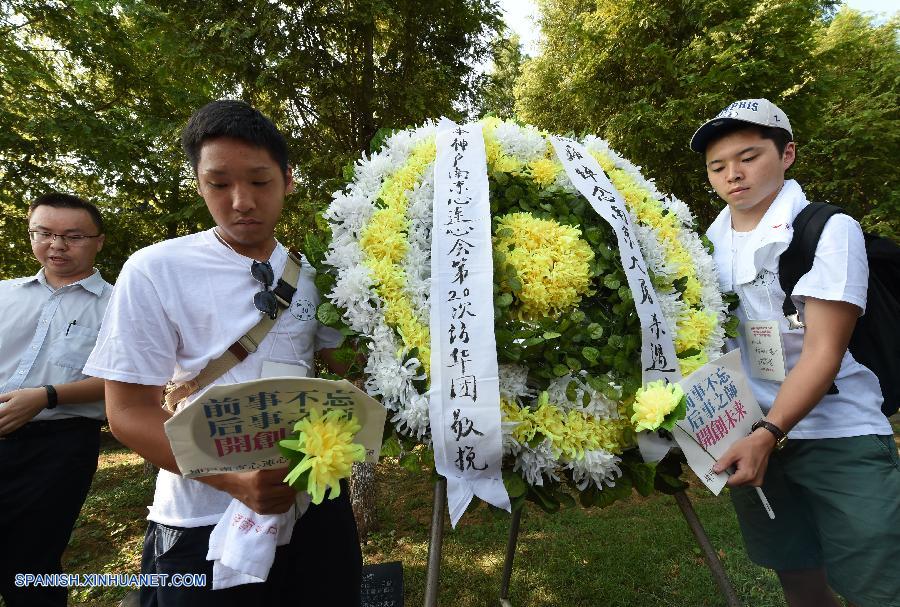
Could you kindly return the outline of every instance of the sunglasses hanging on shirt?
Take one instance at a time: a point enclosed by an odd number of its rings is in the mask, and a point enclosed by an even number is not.
[[[272,267],[268,261],[263,262],[253,261],[251,268],[251,274],[254,279],[263,284],[264,290],[259,292],[254,295],[254,306],[261,312],[267,315],[274,321],[277,314],[277,307],[278,303],[275,295],[270,289],[274,281],[274,273]]]

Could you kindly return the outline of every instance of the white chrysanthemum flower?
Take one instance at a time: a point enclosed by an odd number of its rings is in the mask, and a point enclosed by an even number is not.
[[[383,303],[380,297],[372,291],[373,283],[366,267],[362,265],[357,265],[339,271],[338,277],[328,297],[334,305],[346,308],[348,325],[356,331],[365,334],[372,334],[381,318]]]
[[[678,274],[678,267],[673,263],[669,261],[664,248],[653,229],[647,226],[635,223],[634,226],[639,245],[642,250],[645,262],[650,270],[659,277],[671,280],[675,278]]]
[[[559,477],[556,473],[557,462],[549,439],[546,439],[535,448],[523,445],[515,461],[514,471],[521,471],[524,478],[529,485],[543,486],[545,476],[550,481],[559,482]]]
[[[525,366],[504,364],[498,366],[499,378],[499,389],[501,398],[518,402],[520,398],[532,399],[537,395],[537,391],[528,388],[527,381],[528,370]]]
[[[498,125],[493,132],[504,153],[518,158],[526,163],[544,157],[547,147],[547,141],[536,128],[531,126],[523,127],[511,122],[505,122]]]
[[[409,225],[408,240],[409,245],[401,264],[406,276],[404,292],[410,299],[418,320],[427,325],[429,321],[429,309],[431,262],[431,245],[432,211],[434,192],[433,171],[428,166],[423,176],[423,180],[407,193]]]
[[[501,421],[502,451],[503,456],[516,456],[522,450],[522,445],[514,438],[513,433],[515,429],[521,422],[515,422]]]
[[[620,458],[604,450],[586,450],[583,459],[571,461],[565,467],[572,471],[572,476],[578,490],[585,490],[591,482],[601,490],[605,484],[610,487],[615,485],[616,478],[621,477],[622,472],[618,465]]]
[[[363,261],[363,252],[359,245],[359,241],[348,234],[341,234],[343,235],[333,237],[332,242],[327,252],[324,260],[326,264],[332,267],[344,267],[348,269],[353,269],[362,265]]]
[[[400,431],[405,433],[411,436],[415,436],[421,440],[429,429],[429,409],[427,397],[414,392],[409,395],[404,404],[391,419]]]
[[[674,196],[668,196],[663,199],[664,206],[678,218],[682,225],[688,228],[692,228],[696,223],[696,218],[689,208],[686,203]]]
[[[589,415],[602,418],[619,419],[617,404],[593,388],[584,381],[582,376],[585,372],[583,371],[579,374],[574,376],[570,374],[553,380],[547,390],[550,402],[557,405],[563,410],[578,409]],[[569,387],[573,383],[575,401],[570,401],[567,394]]]
[[[682,300],[680,294],[675,291],[667,293],[657,290],[657,300],[669,329],[673,331],[677,325],[677,321],[685,312],[687,307]]]

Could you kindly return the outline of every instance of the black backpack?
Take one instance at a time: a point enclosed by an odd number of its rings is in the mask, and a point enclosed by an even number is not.
[[[869,279],[866,312],[858,320],[850,341],[849,350],[857,361],[868,368],[878,377],[883,396],[882,412],[887,416],[896,413],[900,404],[900,246],[888,239],[865,232],[864,236],[869,267]],[[817,245],[826,222],[832,215],[846,212],[839,207],[825,203],[812,202],[798,214],[793,223],[794,235],[789,246],[781,256],[779,262],[780,285],[786,294],[783,309],[786,316],[796,315],[797,311],[790,296],[799,279],[811,269]],[[837,393],[837,387],[833,385],[829,393]]]

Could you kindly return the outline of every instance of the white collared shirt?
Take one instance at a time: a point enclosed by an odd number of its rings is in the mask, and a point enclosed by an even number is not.
[[[706,235],[713,243],[721,291],[735,291],[740,301],[736,314],[741,324],[737,338],[726,341],[726,349],[741,348],[744,369],[763,412],[769,411],[780,388],[781,383],[752,378],[742,326],[749,320],[778,320],[782,340],[786,371],[790,371],[798,360],[802,349],[804,330],[791,330],[781,310],[785,295],[779,283],[778,261],[793,236],[792,221],[808,203],[798,183],[788,179],[754,231],[738,234],[732,230],[730,209],[726,206],[709,228]],[[851,303],[865,311],[868,280],[868,267],[863,236],[859,224],[847,214],[837,214],[828,219],[818,244],[812,269],[799,280],[791,296],[802,319],[806,297]],[[789,437],[803,439],[848,437],[870,434],[892,434],[891,426],[881,412],[882,395],[877,377],[846,351],[835,381],[840,393],[826,396],[789,433]]]
[[[35,276],[0,281],[0,393],[25,388],[68,383],[86,379],[83,368],[96,340],[103,316],[113,290],[112,286],[103,279],[98,271],[80,281],[55,289],[48,283],[42,268]],[[34,421],[81,416],[101,420],[105,418],[104,401],[63,405],[51,410],[44,409],[35,416]]]

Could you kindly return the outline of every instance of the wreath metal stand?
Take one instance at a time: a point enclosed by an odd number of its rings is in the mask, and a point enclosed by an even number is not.
[[[686,493],[681,491],[672,495],[702,551],[707,565],[719,590],[725,599],[728,607],[738,607],[742,606],[733,586]],[[439,576],[444,522],[444,514],[446,510],[446,480],[441,478],[435,482],[434,499],[426,578],[425,607],[437,607],[438,603]],[[522,514],[524,508],[520,508],[512,514],[500,590],[500,607],[512,607],[509,597],[509,589]]]

